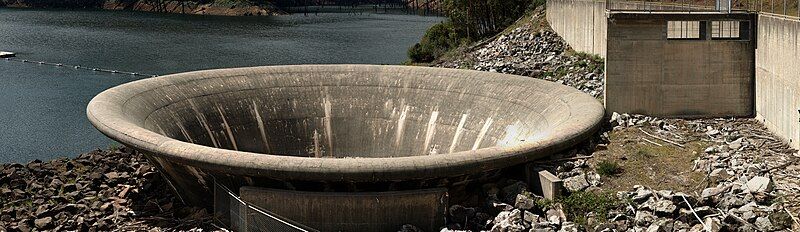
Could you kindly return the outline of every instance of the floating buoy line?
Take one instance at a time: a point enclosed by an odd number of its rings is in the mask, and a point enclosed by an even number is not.
[[[121,71],[109,69],[95,68],[77,65],[71,65],[60,63],[56,63],[40,61],[36,61],[24,59],[14,58],[9,57],[3,58],[7,61],[11,61],[25,63],[29,63],[33,64],[54,66],[61,67],[69,67],[73,68],[77,70],[87,70],[97,72],[105,72],[115,74],[125,74],[133,76],[152,77],[156,77],[159,75],[146,74],[135,72],[131,72]]]

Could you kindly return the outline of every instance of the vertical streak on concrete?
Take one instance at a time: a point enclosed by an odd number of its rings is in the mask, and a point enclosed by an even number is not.
[[[436,125],[436,121],[438,117],[439,112],[437,111],[433,111],[427,126],[426,132],[426,136],[424,144],[422,148],[423,150],[423,154],[427,154],[431,140],[432,140],[435,134]]]
[[[460,139],[463,132],[463,128],[465,123],[468,116],[468,114],[462,114],[462,116],[458,125],[452,142],[450,147],[448,151],[448,153],[453,153]]]
[[[238,147],[235,140],[234,136],[230,127],[224,115],[224,113],[222,109],[218,104],[217,107],[216,107],[219,113],[225,129],[228,135],[232,145],[233,149],[238,151]]]
[[[488,131],[492,123],[493,123],[493,119],[491,118],[487,118],[472,148],[472,150],[477,150],[482,142],[483,139],[485,135]]]
[[[316,158],[320,158],[322,157],[320,149],[319,140],[319,134],[317,130],[315,128],[313,136],[314,144],[314,154]]]
[[[204,128],[208,134],[211,140],[213,145],[215,148],[219,148],[220,146],[212,132],[204,115],[200,113],[193,101],[190,99],[187,101],[189,102],[192,109],[195,113],[196,118],[197,118],[200,123]]]
[[[156,124],[156,126],[159,130],[161,135],[168,136],[160,125]]]
[[[324,97],[324,106],[325,118],[324,116],[325,131],[327,139],[329,154],[329,156],[334,156],[333,139],[333,135],[331,122],[332,120],[331,109],[332,105],[327,96],[325,99]]]
[[[402,143],[405,124],[405,119],[406,121],[407,114],[410,110],[410,106],[400,105],[404,108],[403,109],[398,120],[398,124],[395,137],[395,148],[399,148]]]
[[[180,130],[183,135],[190,143],[194,143],[193,139],[190,137],[188,133],[184,127],[180,122],[176,122],[175,124],[179,127]]]
[[[182,134],[187,140],[187,142],[194,143],[193,139],[190,136],[188,132],[180,121],[176,116],[174,112],[170,112],[170,115]]]
[[[253,110],[255,114],[255,117],[257,121],[260,132],[261,138],[264,145],[264,153],[270,153],[271,151],[269,144],[267,135],[265,131],[266,131],[264,123],[259,111],[258,107],[255,101],[253,101]]]

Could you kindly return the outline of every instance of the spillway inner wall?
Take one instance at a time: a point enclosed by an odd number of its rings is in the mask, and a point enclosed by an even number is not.
[[[215,71],[181,74],[186,78],[171,78],[170,83],[149,88],[146,94],[137,94],[124,104],[122,110],[131,121],[149,130],[178,140],[211,147],[259,153],[309,157],[389,157],[412,156],[459,152],[489,147],[509,147],[543,138],[554,128],[570,117],[567,103],[561,97],[560,89],[534,88],[523,78],[497,82],[485,73],[444,70],[426,73],[419,70],[377,66],[366,70],[324,66],[311,68],[274,67],[261,70]]]

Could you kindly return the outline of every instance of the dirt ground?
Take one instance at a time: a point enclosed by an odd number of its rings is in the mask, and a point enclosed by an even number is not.
[[[613,191],[630,191],[636,185],[647,186],[656,189],[668,189],[688,193],[695,193],[703,190],[706,186],[703,181],[705,174],[693,171],[693,162],[710,143],[696,140],[685,144],[681,147],[658,140],[647,135],[638,128],[626,128],[618,131],[612,131],[609,135],[611,142],[606,149],[600,150],[594,153],[595,158],[588,161],[593,168],[601,161],[617,162],[622,169],[622,174],[602,177],[603,189]]]

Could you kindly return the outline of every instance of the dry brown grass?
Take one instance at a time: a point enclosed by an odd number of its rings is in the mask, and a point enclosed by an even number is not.
[[[608,149],[595,152],[594,157],[589,163],[594,167],[602,160],[616,161],[623,170],[621,174],[603,177],[603,189],[615,191],[630,191],[634,185],[640,185],[647,186],[656,190],[666,189],[694,194],[705,187],[704,178],[706,174],[692,171],[694,161],[708,145],[706,142],[695,141],[684,144],[685,148],[678,147],[649,137],[636,128],[627,128],[621,130],[610,132],[611,142]],[[662,145],[662,147],[643,140],[647,139]]]

